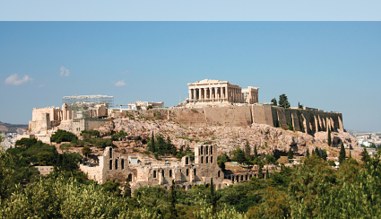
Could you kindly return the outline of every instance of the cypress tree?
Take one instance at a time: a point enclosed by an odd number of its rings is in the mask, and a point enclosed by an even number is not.
[[[213,178],[211,178],[210,191],[210,203],[212,207],[212,217],[215,218],[217,211],[217,205],[218,197],[216,193],[215,188],[213,181]]]
[[[177,200],[176,195],[175,184],[174,180],[172,180],[172,184],[170,188],[171,202],[171,209],[170,211],[171,215],[171,219],[175,219],[178,218],[178,214],[176,208],[176,204]]]
[[[345,160],[346,156],[345,149],[342,143],[341,146],[339,156],[339,160],[340,164]]]
[[[331,134],[331,130],[329,127],[328,132],[327,136],[328,134],[327,139],[328,144],[330,147],[332,143]]]
[[[258,170],[258,178],[263,178],[264,177],[263,174],[263,168],[262,164],[260,164]]]

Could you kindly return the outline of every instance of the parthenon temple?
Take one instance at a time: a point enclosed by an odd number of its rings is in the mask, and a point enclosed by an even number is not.
[[[258,102],[258,88],[254,87],[249,87],[243,90],[240,86],[232,84],[227,81],[213,80],[206,79],[188,84],[188,90],[189,94],[188,101],[190,103],[236,103],[244,103],[253,104]]]

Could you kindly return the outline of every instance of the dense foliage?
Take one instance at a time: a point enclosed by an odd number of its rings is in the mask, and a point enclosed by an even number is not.
[[[209,186],[195,186],[187,192],[174,186],[168,191],[158,187],[144,187],[134,191],[132,196],[128,185],[122,187],[116,182],[108,182],[102,185],[87,180],[79,173],[77,163],[78,159],[77,154],[67,154],[59,155],[54,147],[42,143],[38,141],[23,139],[16,148],[0,153],[0,218],[181,218],[227,218],[231,219],[240,218],[377,218],[381,213],[381,169],[379,156],[371,157],[364,151],[364,163],[360,163],[350,158],[343,160],[338,170],[332,168],[326,160],[318,155],[323,150],[317,149],[300,165],[292,169],[283,167],[280,172],[270,174],[269,178],[261,179],[253,179],[248,182],[235,185],[216,191],[211,180]],[[47,177],[40,177],[33,166],[39,164],[50,164],[55,166],[55,171]],[[225,154],[220,156],[220,160],[225,161],[231,159]],[[251,161],[255,156],[265,158],[265,155],[251,155]]]
[[[70,132],[63,130],[58,130],[58,131],[54,133],[51,137],[51,141],[54,142],[58,143],[65,142],[70,142],[75,141],[77,140],[77,136]]]

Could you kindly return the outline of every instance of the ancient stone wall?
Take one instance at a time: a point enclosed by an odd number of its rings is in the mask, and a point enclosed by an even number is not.
[[[342,113],[326,112],[314,109],[297,109],[291,108],[287,109],[267,104],[254,104],[252,105],[211,107],[197,108],[182,108],[160,109],[155,109],[143,111],[134,111],[128,112],[129,114],[151,120],[168,120],[176,122],[182,125],[195,127],[200,126],[249,126],[254,123],[259,124],[265,124],[274,127],[279,127],[285,129],[290,129],[311,134],[329,129],[333,131],[344,130],[342,117]]]
[[[285,129],[292,129],[292,130],[304,132],[309,134],[313,134],[320,131],[327,131],[329,128],[333,131],[344,130],[342,119],[342,114],[333,112],[326,112],[318,110],[308,109],[286,109],[279,107],[272,107],[272,113],[274,120],[275,127],[281,127]]]

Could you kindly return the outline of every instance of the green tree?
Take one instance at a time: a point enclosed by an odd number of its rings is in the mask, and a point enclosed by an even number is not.
[[[225,163],[229,161],[230,161],[230,160],[227,154],[225,153],[222,154],[217,157],[217,163],[220,168],[224,171],[225,171]]]
[[[258,168],[258,178],[262,179],[264,177],[263,170],[263,166],[261,163]]]
[[[247,161],[251,160],[252,156],[251,158],[251,148],[248,141],[247,140],[245,145],[245,149],[244,153],[245,151],[245,155],[246,161]]]
[[[341,165],[345,160],[346,158],[346,154],[345,149],[342,143],[341,146],[339,154],[339,161]]]
[[[286,94],[281,94],[279,97],[279,106],[283,107],[284,108],[290,108],[290,104],[288,100],[288,96],[287,98]]]
[[[303,109],[304,106],[302,104],[301,105],[299,101],[298,104],[298,109]]]
[[[364,147],[362,152],[361,155],[361,159],[364,163],[368,163],[371,159],[370,156],[365,147]]]
[[[254,153],[254,158],[257,158],[258,156],[257,145],[255,145],[254,148],[253,155]]]
[[[246,162],[246,157],[244,151],[240,148],[236,148],[233,152],[232,156],[232,160],[237,162],[241,164]]]
[[[91,150],[89,146],[84,146],[82,149],[82,153],[85,157],[89,157],[87,156],[91,154]]]
[[[54,142],[58,143],[65,142],[70,142],[78,140],[77,136],[74,134],[70,132],[64,130],[60,130],[60,129],[54,133],[51,137],[51,141]]]
[[[127,136],[129,135],[124,131],[122,130],[112,135],[112,140],[115,141],[121,141]]]
[[[172,182],[170,189],[171,205],[171,209],[170,211],[171,215],[171,219],[175,219],[178,218],[178,214],[176,208],[177,199],[176,195],[175,182],[173,179]]]
[[[152,131],[150,140],[149,141],[147,146],[147,150],[153,153],[157,152],[156,151],[155,139],[154,132]]]
[[[277,102],[276,98],[273,98],[271,101],[272,105],[277,106],[278,105]]]

